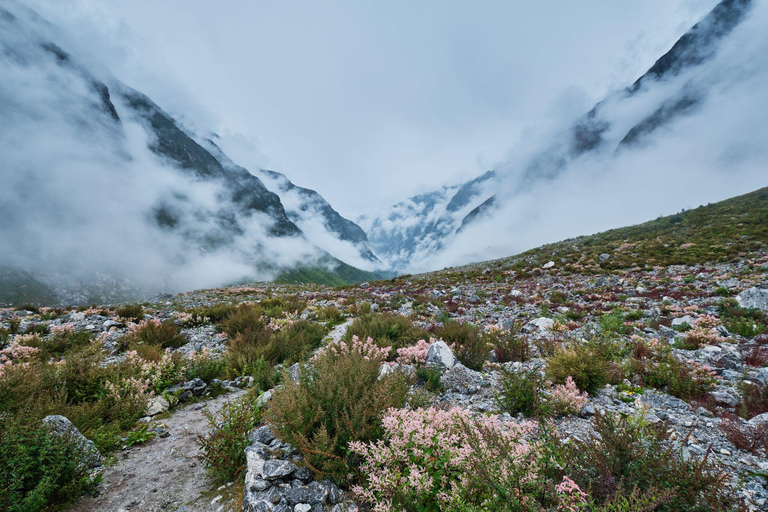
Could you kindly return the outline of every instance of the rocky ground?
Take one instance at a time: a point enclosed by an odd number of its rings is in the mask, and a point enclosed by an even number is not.
[[[275,296],[295,295],[307,306],[295,316],[312,319],[318,309],[333,306],[349,318],[327,337],[338,340],[365,302],[372,311],[399,313],[427,330],[448,319],[471,322],[485,329],[516,330],[527,340],[531,356],[525,361],[502,364],[509,371],[543,367],[546,344],[563,345],[605,328],[598,321],[603,315],[621,312],[622,339],[667,344],[676,359],[712,368],[717,382],[705,400],[687,401],[666,394],[663,389],[639,388],[629,375],[621,385],[607,385],[594,394],[578,415],[557,418],[557,427],[564,436],[580,439],[590,434],[590,418],[599,410],[643,415],[651,423],[664,422],[690,456],[715,457],[728,473],[731,487],[748,501],[751,511],[768,509],[768,457],[763,447],[749,452],[734,445],[721,428],[726,420],[753,427],[768,423],[768,412],[747,420],[736,418],[745,383],[768,384],[768,338],[757,333],[761,325],[749,337],[730,331],[722,315],[722,299],[733,298],[740,307],[768,313],[768,253],[760,252],[729,262],[707,265],[678,265],[637,268],[596,273],[572,268],[566,272],[553,261],[522,271],[510,261],[492,262],[458,269],[336,289],[317,286],[261,284],[160,296],[145,305],[147,317],[176,320],[184,326],[185,312],[214,304],[256,302]],[[86,497],[69,510],[163,510],[212,511],[227,510],[226,487],[219,492],[207,481],[204,468],[195,459],[195,437],[205,429],[202,407],[215,412],[222,402],[234,398],[248,381],[219,383],[233,393],[180,408],[161,421],[147,419],[162,435],[146,444],[117,453],[116,464],[108,466],[97,497]],[[243,509],[280,511],[341,510],[354,507],[330,482],[316,482],[288,447],[273,439],[267,428],[252,433]],[[440,355],[445,391],[432,399],[434,403],[465,408],[479,413],[496,412],[497,383],[501,369],[491,353],[482,371],[473,371],[456,362],[449,353]],[[41,320],[43,313],[10,309],[0,310],[0,326],[17,321],[19,333],[45,322],[51,325],[73,324],[75,329],[97,332],[113,358],[120,358],[119,341],[130,327],[109,308],[92,308],[68,312],[51,321]],[[226,349],[226,340],[211,323],[187,327],[182,331],[188,342],[180,351],[192,352],[204,349],[219,355]],[[685,342],[699,319],[716,318],[707,340],[694,348]],[[192,395],[205,395],[205,384],[190,382],[183,387]],[[156,404],[161,414],[166,404]]]

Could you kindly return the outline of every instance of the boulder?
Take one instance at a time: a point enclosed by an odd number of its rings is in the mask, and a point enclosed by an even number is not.
[[[100,467],[102,462],[102,457],[100,453],[93,442],[82,435],[79,431],[66,417],[58,415],[51,415],[46,417],[42,420],[43,424],[49,427],[52,435],[69,439],[73,445],[83,456],[82,461],[89,469]]]
[[[541,332],[548,331],[552,329],[554,325],[554,320],[544,317],[539,317],[523,326],[521,330],[524,333],[529,334],[537,332]]]
[[[761,310],[768,313],[768,289],[753,287],[743,291],[735,297],[740,307],[744,308]]]
[[[467,368],[460,363],[457,363],[442,376],[441,380],[447,391],[450,391],[462,394],[474,394],[478,392],[482,386],[483,382],[482,374]]]
[[[164,412],[168,410],[170,406],[170,402],[162,396],[155,396],[148,401],[146,412],[146,415],[150,416],[154,416]]]
[[[440,340],[431,344],[428,349],[426,366],[441,369],[450,369],[456,364],[457,360],[450,347],[443,341]]]

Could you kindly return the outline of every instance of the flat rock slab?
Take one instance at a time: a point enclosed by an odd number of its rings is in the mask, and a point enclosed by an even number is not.
[[[166,438],[155,438],[144,444],[116,453],[117,463],[106,468],[102,482],[97,486],[98,497],[85,496],[65,511],[70,512],[108,512],[129,511],[156,512],[173,510],[188,512],[212,512],[234,510],[221,500],[212,503],[214,495],[205,496],[201,494],[216,489],[202,463],[194,457],[200,453],[196,440],[198,435],[206,434],[209,427],[204,415],[205,410],[217,414],[224,403],[234,400],[243,395],[246,391],[239,391],[204,402],[189,405],[179,409],[169,418],[162,421],[170,435]]]

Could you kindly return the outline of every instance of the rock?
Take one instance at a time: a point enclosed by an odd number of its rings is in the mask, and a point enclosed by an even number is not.
[[[311,505],[321,504],[324,503],[328,494],[328,490],[319,482],[312,482],[309,484],[304,486],[294,487],[287,491],[284,496],[288,503],[292,505],[303,503]]]
[[[554,320],[544,317],[540,317],[523,326],[521,330],[524,333],[528,334],[538,332],[542,332],[547,331],[552,329],[554,325]]]
[[[753,287],[739,293],[736,297],[736,300],[741,308],[757,309],[768,312],[768,289]]]
[[[739,398],[730,393],[723,391],[718,390],[710,393],[718,405],[724,405],[730,407],[735,407],[739,402]]]
[[[361,289],[365,289],[371,286],[370,285],[368,282],[364,282],[359,285],[360,290]]]
[[[678,318],[673,319],[671,323],[672,328],[673,327],[680,327],[686,324],[690,326],[694,325],[694,318],[689,315],[685,315],[685,316]]]
[[[271,398],[273,394],[273,389],[272,391],[271,389],[266,391],[260,395],[256,402],[256,407],[260,407],[267,403]]]
[[[588,403],[581,409],[580,414],[580,416],[584,418],[590,418],[596,415],[596,409],[592,403]]]
[[[48,426],[51,430],[52,435],[64,438],[68,438],[83,456],[83,462],[89,469],[101,466],[102,461],[102,457],[100,453],[93,442],[82,435],[79,431],[66,417],[58,415],[51,415],[45,417],[42,421],[44,425]]]
[[[301,503],[303,504],[297,504],[294,508],[294,512],[308,512],[312,509],[312,505]]]
[[[288,477],[294,473],[298,468],[296,465],[288,461],[280,460],[267,460],[264,464],[261,470],[261,476],[266,480],[271,481]]]
[[[401,372],[407,375],[412,376],[416,374],[416,368],[412,365],[393,363],[395,364],[383,364],[380,368],[379,375],[379,379],[381,379],[388,375],[398,372]]]
[[[261,443],[265,445],[269,445],[275,437],[268,425],[264,425],[255,429],[254,429],[249,433],[248,438],[251,443]]]
[[[599,255],[598,259],[600,263],[602,263],[610,259],[610,255],[606,253],[603,253]]]
[[[768,424],[768,411],[767,413],[763,413],[752,418],[748,421],[749,424],[755,426],[759,425]]]
[[[103,326],[103,330],[105,331],[109,331],[113,328],[120,328],[124,327],[124,324],[113,320],[108,320],[104,322]]]
[[[441,381],[447,390],[462,394],[474,394],[479,391],[483,383],[483,379],[482,374],[467,368],[460,363],[457,363],[441,377]]]
[[[440,340],[431,344],[428,349],[426,366],[442,369],[450,369],[457,363],[456,358],[449,346],[444,341]]]
[[[170,406],[170,403],[164,397],[160,396],[155,396],[149,400],[146,411],[146,415],[153,416],[157,415],[168,410]]]
[[[553,261],[549,261],[542,266],[543,269],[547,269],[551,268],[555,266],[555,262]]]

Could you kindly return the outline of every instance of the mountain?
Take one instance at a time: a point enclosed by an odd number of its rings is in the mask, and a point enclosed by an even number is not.
[[[460,185],[442,187],[440,190],[414,196],[391,207],[374,218],[361,218],[360,223],[365,227],[373,251],[392,268],[402,270],[413,264],[415,257],[440,251],[446,238],[450,237],[461,227],[463,219],[492,195],[497,178],[495,171],[488,171],[482,175]]]
[[[451,262],[453,258],[440,254],[460,235],[471,235],[481,223],[483,236],[477,235],[472,243],[496,243],[488,237],[514,241],[520,234],[513,231],[505,232],[501,220],[514,227],[533,225],[531,209],[516,205],[523,195],[538,194],[539,200],[528,198],[528,204],[543,203],[542,198],[555,190],[557,180],[570,173],[590,174],[600,165],[619,173],[622,158],[652,150],[655,141],[666,137],[675,124],[701,112],[713,96],[721,96],[740,80],[753,74],[743,62],[732,63],[718,55],[730,37],[748,16],[753,7],[753,0],[722,0],[714,9],[675,42],[651,67],[630,85],[609,95],[582,116],[539,144],[540,148],[527,160],[499,164],[489,188],[474,188],[473,182],[466,183],[467,193],[457,194],[458,210],[448,210],[447,203],[455,188],[448,187],[432,193],[414,197],[391,208],[375,219],[365,223],[374,252],[397,268],[409,272],[418,271]],[[463,258],[471,260],[482,256],[483,247],[451,247],[455,251],[475,251]],[[759,62],[759,50],[751,46],[748,51],[755,52],[752,62]],[[730,48],[730,54],[738,53],[739,49]]]
[[[695,74],[696,68],[713,58],[722,42],[745,17],[752,4],[752,0],[722,0],[712,11],[686,33],[640,77],[630,86],[607,97],[574,123],[565,135],[532,160],[527,166],[517,187],[518,192],[528,189],[536,183],[554,179],[564,172],[574,160],[601,151],[617,152],[641,146],[653,135],[681,117],[692,114],[706,101],[708,92],[712,87],[712,77],[705,74]],[[631,101],[647,93],[650,89],[660,84],[665,88],[658,97],[650,101],[627,121],[625,111]],[[487,202],[464,221],[464,227],[501,205],[501,201],[493,200]]]
[[[222,284],[244,280],[270,279],[299,268],[309,269],[324,282],[346,283],[379,277],[348,266],[318,246],[294,222],[310,226],[301,213],[324,215],[328,232],[357,249],[357,260],[375,262],[361,229],[335,212],[317,193],[296,188],[306,207],[287,212],[279,195],[269,189],[257,175],[234,163],[211,141],[192,133],[145,95],[96,67],[88,66],[55,41],[57,30],[30,10],[14,2],[6,2],[0,11],[0,125],[14,128],[0,132],[0,172],[4,185],[0,198],[0,285],[0,302],[41,299],[47,302],[78,302],[136,298],[139,294]],[[257,171],[272,182],[274,175]]]
[[[380,260],[371,251],[367,234],[361,227],[352,221],[341,216],[320,194],[313,190],[297,186],[281,173],[269,170],[260,170],[259,174],[268,189],[278,195],[286,210],[288,218],[297,225],[311,242],[341,260],[352,263],[359,267],[374,268],[381,265]]]

